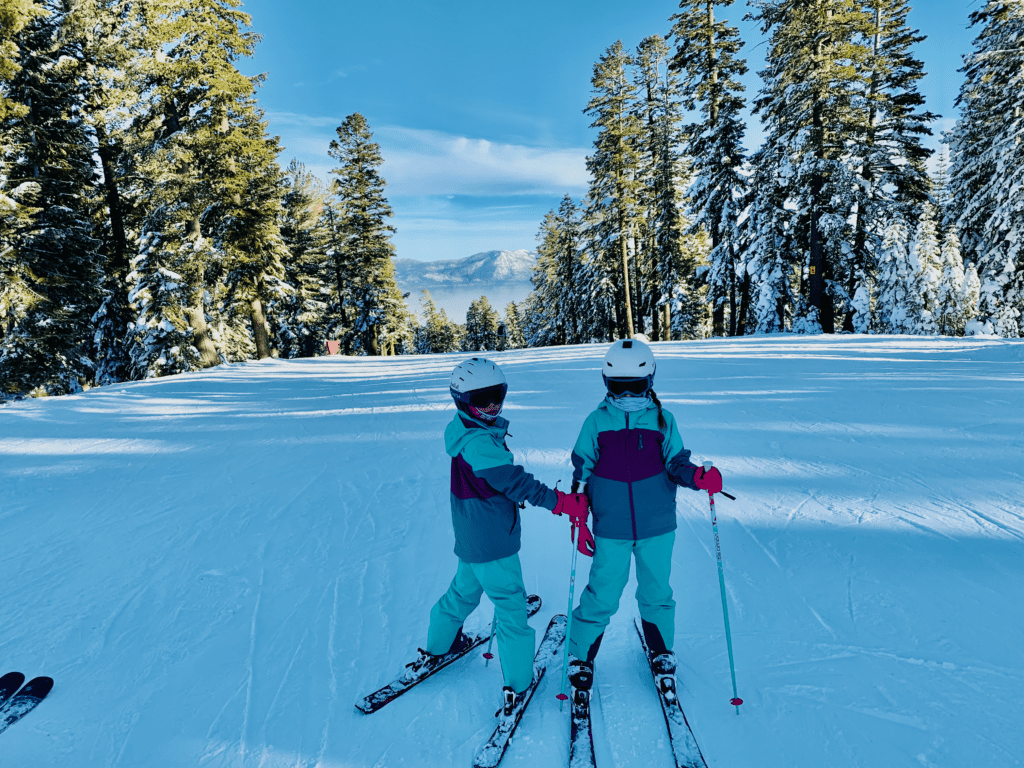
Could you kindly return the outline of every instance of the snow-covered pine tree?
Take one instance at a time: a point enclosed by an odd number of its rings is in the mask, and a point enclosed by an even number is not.
[[[608,298],[609,288],[616,294],[615,321],[619,337],[630,338],[635,334],[629,264],[629,240],[635,237],[639,215],[637,198],[640,185],[638,176],[640,124],[635,112],[637,94],[627,69],[633,62],[619,40],[605,51],[594,67],[592,79],[592,96],[583,112],[593,119],[591,127],[598,129],[593,154],[586,161],[591,177],[586,206],[589,282],[602,294],[594,304],[599,310]],[[611,318],[593,318],[599,326],[611,322]]]
[[[1024,7],[1020,0],[990,0],[970,15],[971,25],[981,30],[974,42],[974,52],[965,57],[964,79],[957,102],[962,113],[955,127],[947,136],[951,154],[950,195],[965,259],[975,264],[981,279],[979,321],[983,329],[1007,337],[1021,336],[1020,315],[1024,308],[1024,158]]]
[[[335,177],[331,187],[337,214],[332,246],[340,274],[350,282],[351,306],[347,321],[352,325],[352,348],[370,355],[379,355],[381,348],[381,333],[397,324],[397,315],[404,304],[397,289],[393,262],[394,248],[390,238],[396,229],[385,221],[393,214],[384,192],[385,182],[378,170],[383,161],[378,144],[372,141],[372,134],[364,117],[354,112],[337,129],[338,138],[331,142],[329,153],[339,164],[332,172]],[[345,296],[338,299],[344,310]]]
[[[465,334],[462,340],[462,350],[468,352],[498,350],[498,335],[499,317],[497,313],[491,306],[486,296],[482,296],[472,302],[466,314]]]
[[[646,317],[651,317],[650,334],[654,340],[670,340],[674,326],[679,327],[683,338],[699,337],[697,326],[703,313],[699,306],[706,300],[706,281],[698,280],[698,266],[706,263],[705,237],[700,229],[693,230],[684,212],[684,190],[691,181],[690,164],[681,153],[683,119],[679,75],[668,66],[671,50],[663,38],[653,35],[643,40],[638,47],[635,59],[635,82],[640,94],[638,111],[641,127],[639,146],[641,150],[639,170],[642,181],[639,197],[642,236],[636,239],[641,246],[635,261],[640,268],[636,270],[642,281],[637,292],[639,330],[647,331]],[[673,306],[677,307],[687,321],[674,323],[672,317]]]
[[[914,334],[919,327],[924,304],[920,295],[914,293],[917,281],[911,255],[908,230],[902,218],[897,217],[892,220],[885,231],[879,257],[879,267],[875,298],[875,325],[879,332],[893,334]]]
[[[948,149],[944,147],[936,161],[935,171],[931,176],[931,189],[930,200],[936,210],[937,227],[940,238],[943,242],[948,231],[955,231],[955,227],[949,227],[948,222],[954,217],[951,207]],[[957,238],[958,246],[959,250],[959,239]]]
[[[926,38],[908,26],[909,0],[867,0],[864,4],[870,20],[867,36],[868,54],[862,65],[866,75],[863,98],[856,100],[853,105],[861,114],[861,120],[851,122],[851,132],[845,139],[846,150],[851,156],[857,179],[853,190],[855,223],[852,243],[841,245],[837,261],[835,294],[843,298],[853,296],[861,283],[872,281],[877,267],[876,257],[882,229],[892,217],[898,215],[908,219],[928,197],[929,183],[925,163],[931,152],[922,145],[923,137],[932,133],[927,125],[937,117],[923,110],[924,100],[918,89],[918,82],[924,76],[923,63],[914,55],[913,48]],[[853,330],[852,307],[847,306],[842,328]]]
[[[960,303],[963,308],[964,331],[965,335],[974,335],[986,332],[984,324],[978,321],[980,306],[981,283],[974,263],[968,263],[965,268],[965,275],[960,297]]]
[[[458,351],[461,347],[462,330],[459,325],[449,319],[444,309],[437,307],[428,290],[423,289],[421,300],[423,324],[417,328],[415,338],[415,351],[419,354],[445,353]]]
[[[716,9],[729,7],[735,0],[681,0],[680,11],[669,19],[674,22],[670,36],[677,44],[671,67],[681,74],[680,89],[685,94],[684,107],[700,115],[700,120],[685,127],[684,155],[691,159],[693,182],[688,191],[689,208],[692,213],[691,235],[701,229],[710,236],[708,298],[713,308],[713,336],[736,335],[742,295],[749,287],[749,279],[741,262],[740,239],[737,222],[740,202],[746,190],[746,178],[742,171],[745,162],[743,110],[745,103],[739,78],[747,72],[746,61],[737,56],[743,45],[736,27],[716,18]],[[745,279],[745,285],[737,287],[738,274]],[[726,307],[728,311],[728,329],[725,322]]]
[[[32,0],[5,0],[0,6],[0,121],[25,114],[27,107],[18,100],[18,94],[12,93],[9,84],[20,68],[18,59],[21,54],[17,40],[19,35],[24,28],[34,17],[44,15],[45,11],[40,5]]]
[[[294,287],[294,291],[275,300],[268,310],[274,322],[274,342],[283,358],[314,357],[322,348],[326,339],[324,290],[332,281],[326,254],[328,236],[323,219],[326,192],[321,181],[306,170],[302,163],[292,160],[285,172],[281,236],[289,252],[284,262],[286,283]]]
[[[226,132],[233,125],[233,142],[224,144],[225,156],[223,163],[230,171],[223,185],[224,195],[219,204],[211,211],[218,222],[214,231],[219,250],[226,256],[222,267],[225,271],[221,279],[225,289],[219,310],[225,313],[237,313],[249,320],[256,358],[260,359],[272,356],[271,333],[265,307],[292,295],[296,289],[284,281],[284,262],[289,255],[279,227],[284,214],[282,202],[285,187],[277,159],[280,150],[277,137],[268,137],[262,113],[250,97],[235,104],[223,126]]]
[[[913,325],[908,327],[908,332],[923,335],[939,333],[935,309],[939,306],[939,294],[942,275],[940,267],[940,245],[938,240],[934,207],[929,203],[925,203],[922,207],[913,239],[909,248],[912,282],[908,289],[908,293],[913,299],[909,306],[914,309]]]
[[[522,329],[521,309],[515,302],[510,302],[505,309],[505,314],[504,327],[505,331],[502,349],[523,349],[526,345]]]
[[[965,272],[960,250],[960,244],[954,227],[948,227],[945,235],[942,239],[937,268],[940,273],[940,277],[936,292],[935,314],[939,333],[946,335],[962,335],[967,321],[973,318],[967,317],[970,310],[964,303],[964,292]]]
[[[215,365],[221,360],[208,324],[209,301],[217,294],[216,280],[223,255],[213,237],[220,222],[214,214],[223,212],[222,204],[236,193],[230,186],[236,174],[234,147],[247,144],[242,125],[236,119],[238,106],[251,97],[257,78],[244,77],[233,64],[237,58],[250,55],[258,39],[248,28],[252,19],[237,9],[240,0],[176,0],[164,13],[148,18],[147,45],[152,53],[140,70],[140,90],[148,94],[135,121],[140,131],[140,168],[148,183],[139,247],[129,279],[137,315],[134,322],[131,371],[135,379]]]
[[[587,339],[587,288],[581,256],[582,238],[580,212],[571,197],[566,194],[557,210],[549,211],[542,223],[538,236],[538,259],[531,278],[537,298],[536,306],[541,314],[533,320],[538,328],[533,344],[539,346],[581,343]]]
[[[82,118],[83,92],[79,63],[67,54],[63,30],[67,17],[62,7],[56,7],[27,21],[18,37],[17,68],[5,89],[24,109],[14,109],[9,101],[5,104],[6,116],[0,125],[7,151],[1,182],[3,201],[12,200],[28,206],[6,224],[14,224],[4,257],[14,290],[4,289],[6,308],[8,324],[0,344],[0,378],[2,394],[20,396],[31,393],[62,394],[78,391],[93,380],[95,365],[90,358],[92,330],[90,320],[101,301],[99,278],[99,241],[92,236],[92,150]]]
[[[871,29],[869,13],[856,0],[752,0],[750,18],[761,22],[762,31],[770,35],[767,65],[761,74],[764,83],[753,110],[762,116],[767,136],[759,158],[785,159],[789,169],[786,194],[794,208],[790,227],[798,253],[807,253],[807,277],[799,281],[809,316],[825,333],[835,332],[836,288],[845,282],[836,270],[853,241],[849,220],[857,172],[846,150],[848,140],[863,131],[865,116],[858,106],[865,92],[870,49],[866,42]]]

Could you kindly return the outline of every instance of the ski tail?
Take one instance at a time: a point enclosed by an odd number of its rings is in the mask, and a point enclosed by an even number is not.
[[[663,711],[677,768],[708,768],[680,704],[678,695],[669,700],[657,684],[655,686]],[[641,621],[638,617],[634,623],[652,674],[652,679],[657,682],[656,674],[651,662],[651,654],[641,625]],[[676,685],[678,690],[678,680]]]
[[[504,755],[526,708],[529,704],[548,668],[558,655],[558,650],[565,638],[567,616],[560,614],[551,619],[535,655],[533,680],[516,705],[511,715],[500,719],[490,738],[477,752],[474,762],[474,768],[496,768]]]
[[[355,704],[355,708],[365,714],[370,714],[379,710],[417,685],[450,665],[487,641],[491,631],[491,625],[489,624],[479,632],[467,634],[467,644],[457,651],[439,656],[434,663],[417,675],[411,676],[402,675],[383,687],[366,696]],[[533,617],[542,607],[542,599],[537,595],[528,595],[527,600],[528,617]]]

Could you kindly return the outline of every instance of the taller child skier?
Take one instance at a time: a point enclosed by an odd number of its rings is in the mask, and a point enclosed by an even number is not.
[[[652,350],[640,340],[618,340],[608,351],[601,367],[608,395],[586,419],[572,454],[574,470],[573,491],[583,482],[593,513],[594,554],[587,586],[573,615],[569,651],[571,655],[569,675],[575,689],[589,690],[593,681],[593,664],[611,616],[616,612],[623,589],[628,581],[631,559],[635,559],[638,585],[636,593],[645,637],[659,679],[674,687],[675,657],[673,653],[675,605],[669,580],[676,525],[676,490],[679,486],[716,493],[722,491],[722,478],[716,467],[707,472],[689,461],[691,452],[684,448],[673,415],[663,408],[652,387],[656,365]]]
[[[513,462],[513,456],[504,442],[510,422],[499,416],[507,391],[507,382],[498,365],[484,358],[473,358],[454,367],[449,388],[458,410],[445,431],[446,452],[451,456],[451,505],[458,567],[450,586],[431,611],[427,642],[418,659],[409,665],[414,672],[434,656],[458,649],[463,642],[462,623],[478,605],[483,592],[494,603],[497,640],[504,680],[502,714],[511,714],[517,698],[532,683],[536,633],[527,623],[526,595],[518,552],[522,543],[518,503],[525,502],[582,520],[586,515],[587,503],[583,494],[568,494],[549,488]]]

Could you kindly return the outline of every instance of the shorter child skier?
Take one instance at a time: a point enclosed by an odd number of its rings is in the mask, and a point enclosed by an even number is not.
[[[676,525],[676,487],[721,492],[722,478],[716,467],[706,471],[690,462],[691,451],[684,449],[673,415],[663,408],[652,387],[656,366],[652,350],[640,340],[618,340],[608,351],[601,367],[608,395],[585,421],[573,451],[574,491],[582,481],[591,503],[595,552],[587,586],[573,615],[569,650],[571,654],[569,676],[575,689],[588,692],[593,682],[593,664],[610,618],[617,610],[620,598],[629,577],[631,559],[635,559],[638,585],[636,593],[643,629],[656,673],[664,691],[673,688],[676,663],[674,652],[675,604],[669,580]]]
[[[446,451],[451,457],[451,505],[458,567],[450,586],[431,611],[427,642],[418,659],[407,666],[415,673],[435,656],[456,651],[466,643],[461,627],[485,592],[494,604],[497,641],[504,678],[503,705],[498,714],[511,715],[519,695],[523,694],[532,682],[536,632],[528,625],[526,595],[518,552],[521,544],[520,502],[526,502],[581,521],[586,518],[587,500],[582,494],[567,494],[544,485],[516,464],[505,442],[509,422],[499,416],[507,391],[506,379],[497,364],[483,358],[473,358],[454,367],[449,386],[458,411],[445,430]]]

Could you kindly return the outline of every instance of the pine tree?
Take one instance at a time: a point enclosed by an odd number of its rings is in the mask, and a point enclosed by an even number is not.
[[[939,305],[938,296],[942,275],[939,268],[940,258],[940,248],[936,228],[934,207],[928,202],[922,208],[913,240],[909,248],[912,282],[907,292],[914,297],[913,307],[914,315],[910,332],[917,334],[934,334],[938,332],[935,308]]]
[[[588,338],[587,317],[589,310],[586,299],[587,287],[581,255],[583,244],[582,223],[579,211],[571,197],[566,194],[557,211],[549,211],[541,225],[539,234],[538,258],[532,278],[537,299],[537,305],[543,319],[537,318],[538,332],[537,345],[553,345],[581,343]]]
[[[936,119],[936,115],[921,110],[925,102],[917,84],[924,75],[922,62],[913,55],[913,47],[926,38],[908,26],[909,0],[866,0],[865,9],[870,18],[867,43],[868,53],[863,62],[864,92],[859,108],[861,120],[852,124],[855,129],[846,140],[847,150],[855,160],[851,164],[857,176],[853,193],[855,220],[853,241],[841,249],[836,267],[836,275],[840,282],[833,290],[843,298],[853,295],[860,284],[872,280],[877,265],[875,255],[883,226],[894,216],[909,218],[928,197],[929,183],[925,163],[931,152],[922,145],[923,137],[931,133],[928,124]],[[848,306],[843,328],[852,331],[852,314]]]
[[[395,279],[393,262],[394,248],[390,238],[396,229],[385,221],[393,213],[383,192],[385,184],[377,169],[383,162],[378,144],[372,142],[372,134],[364,117],[354,112],[337,129],[338,139],[331,143],[329,153],[340,165],[332,172],[336,177],[331,187],[338,210],[337,234],[339,241],[335,248],[335,258],[350,274],[352,301],[350,321],[361,349],[370,355],[380,355],[380,335],[385,329],[395,327],[403,303]]]
[[[960,245],[955,228],[949,227],[942,241],[937,268],[941,275],[936,293],[936,307],[935,312],[939,333],[946,335],[962,335],[966,322],[970,319],[967,315],[969,311],[964,302],[965,271],[960,251]]]
[[[590,224],[587,236],[591,243],[591,284],[602,287],[606,301],[611,288],[619,298],[614,306],[619,336],[630,338],[634,335],[634,321],[629,270],[629,240],[635,237],[639,215],[637,198],[640,186],[638,177],[640,125],[635,113],[636,88],[629,78],[627,68],[633,61],[619,40],[604,53],[594,67],[592,81],[593,95],[583,112],[594,119],[590,126],[598,129],[593,155],[587,158],[587,168],[592,177],[587,197],[586,217]]]
[[[2,395],[25,395],[32,391],[55,395],[73,392],[92,382],[95,366],[90,357],[92,330],[90,321],[101,300],[99,281],[99,243],[92,235],[91,195],[93,183],[92,150],[82,119],[83,94],[79,66],[67,53],[63,32],[67,14],[52,8],[48,14],[28,20],[19,37],[17,69],[6,87],[23,108],[14,109],[9,101],[0,130],[8,143],[3,182],[3,200],[14,200],[27,206],[13,219],[7,218],[10,253],[3,256],[5,284],[11,280],[2,297],[8,323],[0,345],[0,376]]]
[[[45,11],[32,0],[5,0],[0,7],[0,121],[27,114],[27,107],[18,101],[18,96],[12,94],[9,84],[20,68],[19,59],[21,54],[17,40],[19,34],[34,17],[44,15]]]
[[[295,290],[275,300],[268,310],[274,319],[275,335],[274,340],[283,358],[314,357],[326,339],[324,290],[332,282],[326,257],[328,235],[323,220],[326,193],[320,180],[306,170],[302,163],[293,159],[284,176],[285,190],[282,200],[283,214],[281,225],[281,235],[288,252],[284,260],[285,282]]]
[[[423,323],[417,330],[415,338],[415,351],[420,354],[445,353],[458,351],[461,347],[462,329],[449,319],[444,309],[438,309],[428,290],[423,290],[421,299]]]
[[[746,179],[742,171],[745,162],[742,84],[737,80],[748,71],[745,60],[737,57],[742,45],[737,28],[717,19],[715,10],[732,6],[734,0],[682,0],[679,6],[682,10],[669,19],[674,22],[670,36],[676,40],[676,51],[670,66],[681,73],[680,88],[687,96],[683,103],[687,110],[700,114],[700,121],[686,126],[685,156],[692,158],[693,183],[688,192],[692,214],[691,234],[703,229],[710,237],[709,269],[708,274],[709,299],[713,307],[713,336],[736,335],[742,296],[738,296],[737,271],[740,267],[741,241],[738,229],[739,203],[746,191]],[[725,327],[726,301],[729,309],[729,327]]]
[[[462,350],[468,352],[498,350],[498,335],[499,317],[497,313],[491,306],[485,295],[472,302],[467,312],[465,328],[465,334],[462,340]]]
[[[871,29],[869,16],[855,0],[754,0],[752,18],[761,22],[764,33],[770,33],[768,67],[760,73],[765,83],[755,103],[755,112],[761,114],[767,130],[766,152],[759,153],[760,160],[788,158],[787,196],[795,203],[791,226],[800,252],[807,252],[807,274],[801,285],[806,294],[806,305],[823,332],[832,333],[835,329],[834,286],[843,282],[836,270],[852,240],[848,216],[853,207],[856,172],[846,152],[848,138],[863,131],[865,115],[855,107],[865,91],[870,50],[864,42]]]
[[[139,72],[140,90],[149,94],[135,122],[139,125],[140,171],[149,181],[138,249],[128,280],[133,284],[131,299],[138,312],[133,331],[131,373],[137,379],[216,365],[221,359],[207,320],[212,308],[206,302],[219,294],[216,283],[225,254],[220,250],[217,236],[225,203],[239,195],[238,150],[249,143],[246,109],[258,78],[244,77],[233,64],[238,57],[251,55],[258,37],[248,30],[251,18],[237,9],[240,0],[179,0],[165,13],[148,16],[147,44],[153,53]],[[227,314],[237,321],[248,313],[232,306]]]
[[[502,349],[521,349],[525,347],[526,343],[522,329],[521,309],[514,302],[510,302],[507,306],[505,312],[504,330],[505,330]]]
[[[957,102],[962,114],[948,138],[952,163],[949,188],[965,259],[975,263],[981,278],[980,325],[1004,337],[1021,336],[1019,317],[1024,308],[1024,188],[1020,182],[1024,159],[1024,30],[1024,5],[1012,0],[991,0],[970,15],[971,26],[981,27],[971,55],[965,57],[965,78]]]

